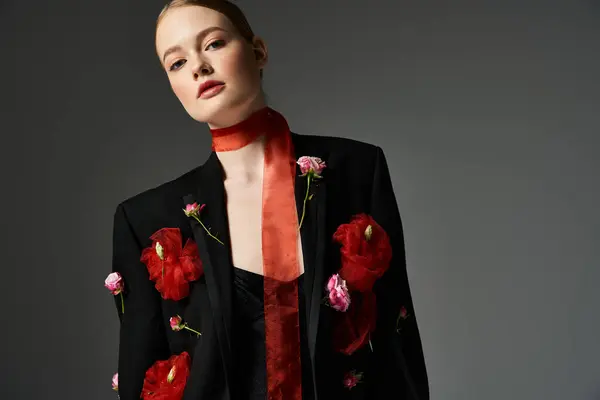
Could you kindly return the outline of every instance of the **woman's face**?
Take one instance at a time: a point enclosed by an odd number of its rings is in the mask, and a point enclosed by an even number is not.
[[[199,6],[184,6],[171,9],[164,15],[157,28],[156,37],[156,49],[174,92],[190,116],[200,122],[206,122],[212,128],[229,126],[241,121],[258,109],[264,107],[264,100],[261,89],[260,71],[266,63],[267,59],[266,47],[261,39],[255,38],[252,44],[244,39],[226,16],[214,10]],[[209,81],[216,81],[217,85],[199,94],[201,85]]]

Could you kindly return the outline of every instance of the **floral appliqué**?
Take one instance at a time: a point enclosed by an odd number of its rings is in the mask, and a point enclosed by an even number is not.
[[[182,248],[182,237],[179,228],[162,228],[149,238],[154,242],[150,247],[143,249],[140,260],[146,264],[151,280],[155,282],[156,289],[160,292],[163,299],[180,300],[188,296],[189,292],[189,282],[199,279],[203,273],[203,267],[198,252],[196,243],[188,238],[184,246]]]
[[[143,384],[143,389],[140,398],[144,400],[182,399],[183,394],[190,370],[191,358],[188,353],[184,351],[180,354],[171,356],[168,360],[160,360],[154,363],[146,372]]]
[[[357,384],[362,382],[362,373],[358,373],[354,370],[348,372],[344,375],[343,382],[344,387],[350,390],[351,389],[357,385]]]
[[[327,299],[328,304],[337,311],[346,312],[350,305],[350,295],[345,281],[337,274],[333,274],[330,278],[327,284],[327,290],[328,294]]]
[[[201,334],[201,333],[191,328],[186,324],[188,323],[183,323],[183,322],[182,318],[178,315],[171,317],[169,322],[172,330],[177,332],[182,330],[184,329],[194,333],[198,336],[202,335]]]
[[[105,280],[104,286],[114,295],[120,295],[121,305],[121,311],[124,315],[124,301],[123,297],[124,285],[124,281],[119,272],[114,272],[109,274]]]
[[[118,393],[119,389],[118,377],[118,373],[115,373],[112,378],[112,389],[116,392]]]
[[[210,232],[210,229],[207,228],[201,220],[200,215],[201,211],[205,208],[206,204],[199,205],[199,204],[195,202],[191,204],[187,204],[185,209],[183,209],[186,216],[194,218],[202,227],[206,231],[209,236],[218,242],[223,245],[224,243]]]
[[[377,312],[376,296],[372,289],[374,284],[387,270],[391,261],[392,251],[389,237],[383,228],[369,215],[363,213],[353,216],[349,223],[340,225],[334,234],[333,239],[341,245],[341,267],[338,273],[339,277],[343,280],[352,300],[345,312],[339,316],[334,328],[334,346],[336,350],[349,356],[368,342],[373,351],[370,335],[375,329]]]
[[[396,322],[396,333],[400,333],[402,329],[403,322],[408,319],[409,315],[408,311],[407,310],[403,305],[400,309]]]
[[[309,198],[309,193],[311,182],[314,180],[322,178],[321,174],[324,168],[326,168],[326,163],[321,159],[317,157],[307,156],[302,156],[296,161],[300,168],[302,177],[307,176],[307,187],[305,197],[303,203],[303,209],[298,229],[300,229],[302,225],[305,216],[306,206],[307,201],[313,197],[311,195]]]

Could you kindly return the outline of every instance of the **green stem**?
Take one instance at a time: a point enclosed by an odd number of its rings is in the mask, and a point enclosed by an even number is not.
[[[193,215],[194,218],[200,223],[203,228],[207,233],[208,235],[217,241],[221,244],[223,245],[225,244],[216,237],[210,233],[210,232],[202,222],[196,215]]]
[[[299,231],[301,227],[305,216],[306,204],[308,198],[311,180],[311,176],[310,172],[307,176],[307,187],[305,196],[303,204],[303,209],[301,218],[299,226]]]
[[[121,306],[122,314],[124,314],[124,302],[123,293],[121,290],[120,294],[121,302]]]
[[[185,324],[184,329],[186,329],[192,332],[197,334],[199,337],[201,334],[201,333],[191,328],[190,328],[186,325]]]

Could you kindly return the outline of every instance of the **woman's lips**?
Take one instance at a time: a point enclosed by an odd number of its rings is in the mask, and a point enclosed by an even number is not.
[[[217,95],[218,94],[224,89],[225,85],[226,84],[218,84],[208,88],[201,92],[199,98],[205,99],[210,98]]]

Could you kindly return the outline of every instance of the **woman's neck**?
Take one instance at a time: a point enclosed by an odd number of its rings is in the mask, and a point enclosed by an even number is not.
[[[237,150],[225,151],[221,152],[217,151],[216,154],[223,168],[227,183],[237,183],[246,185],[254,183],[262,178],[264,162],[264,153],[265,135],[261,135],[256,140]]]

